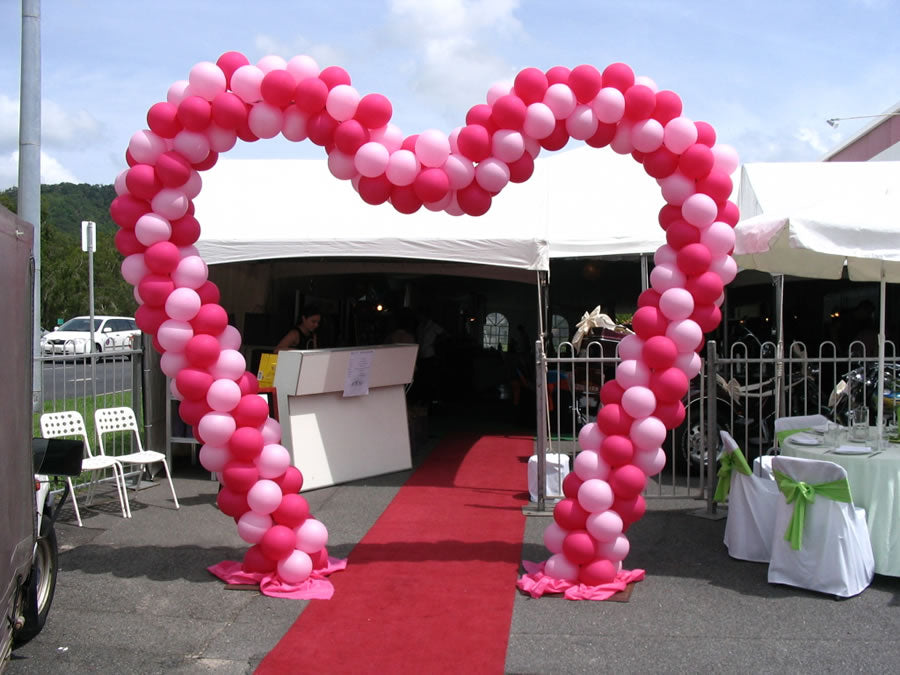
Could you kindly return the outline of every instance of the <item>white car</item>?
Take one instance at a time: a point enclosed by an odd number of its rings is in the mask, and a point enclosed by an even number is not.
[[[100,353],[130,351],[140,338],[141,332],[138,328],[134,319],[129,317],[107,316],[94,316],[94,330],[95,352]],[[41,338],[41,349],[45,355],[73,355],[90,353],[90,316],[79,316],[71,319]]]

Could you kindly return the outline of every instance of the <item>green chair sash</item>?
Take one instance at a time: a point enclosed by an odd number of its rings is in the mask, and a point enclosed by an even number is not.
[[[746,459],[738,447],[732,451],[723,454],[720,460],[720,467],[717,474],[718,478],[717,486],[713,499],[718,502],[723,502],[727,499],[730,489],[732,471],[735,470],[745,475],[751,475],[752,473]]]
[[[780,491],[784,494],[788,504],[794,503],[794,509],[784,539],[790,543],[792,549],[799,551],[802,547],[802,540],[805,522],[805,516],[807,505],[813,503],[817,495],[841,502],[852,503],[849,483],[846,478],[818,484],[809,484],[802,481],[797,481],[777,470],[773,472]]]

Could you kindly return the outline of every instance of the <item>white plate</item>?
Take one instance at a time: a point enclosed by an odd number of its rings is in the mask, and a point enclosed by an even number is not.
[[[865,446],[842,445],[842,446],[835,448],[833,452],[837,454],[853,455],[860,454],[868,454],[872,452],[872,448]]]
[[[822,444],[824,439],[804,432],[799,433],[793,434],[789,437],[790,442],[799,445],[813,446]]]
[[[827,428],[827,424],[820,424],[812,427],[811,430],[812,431],[816,433],[820,433],[824,434],[826,432]]]

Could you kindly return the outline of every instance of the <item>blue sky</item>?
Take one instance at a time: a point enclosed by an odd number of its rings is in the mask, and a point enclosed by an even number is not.
[[[313,56],[321,66],[340,65],[349,72],[359,93],[382,92],[394,102],[394,121],[408,135],[431,127],[449,132],[463,123],[466,109],[483,100],[491,84],[511,79],[521,68],[590,63],[601,69],[618,60],[682,97],[686,116],[713,124],[721,142],[735,146],[743,161],[815,161],[872,120],[847,120],[832,130],[825,119],[880,114],[900,101],[900,0],[681,0],[573,0],[397,0],[304,2],[295,0],[128,0],[53,0],[42,2],[43,182],[111,183],[124,167],[124,151],[133,132],[146,127],[146,110],[199,61],[214,61],[226,50],[242,51],[253,62],[268,54]],[[20,2],[1,0],[0,13],[0,190],[15,184],[19,88]],[[325,157],[322,149],[308,142],[297,144],[274,140],[238,145],[228,157]]]

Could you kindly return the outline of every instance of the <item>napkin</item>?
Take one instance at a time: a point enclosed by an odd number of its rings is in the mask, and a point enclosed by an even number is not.
[[[834,454],[866,454],[872,452],[872,448],[867,446],[847,445],[841,445],[834,450]]]

